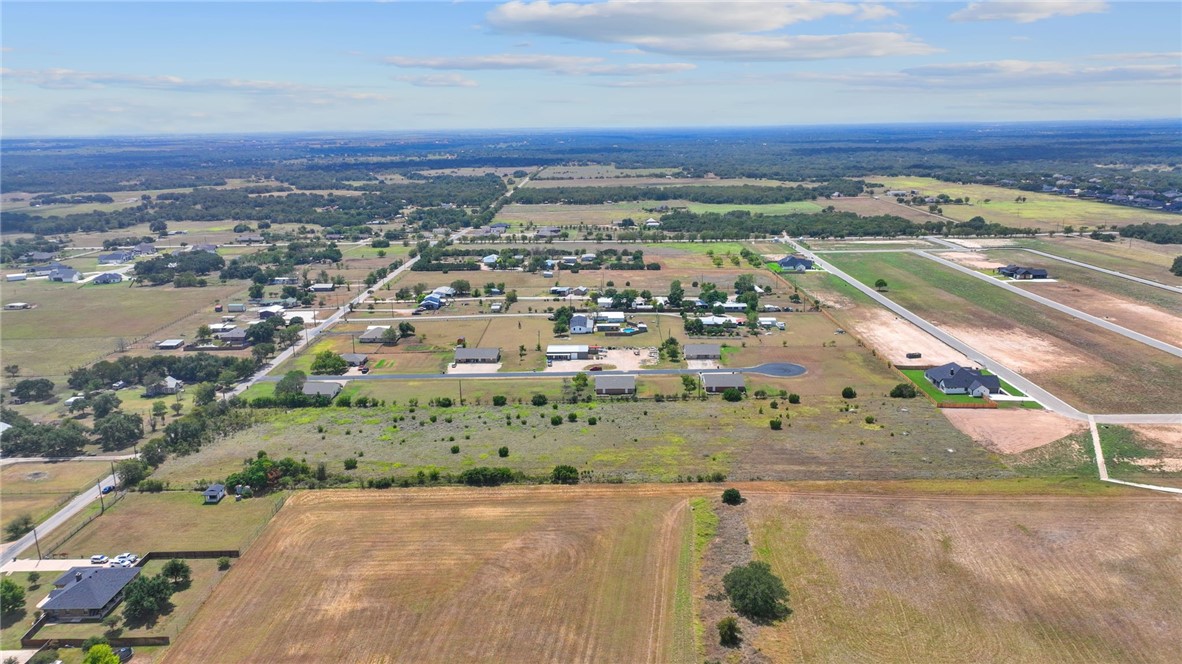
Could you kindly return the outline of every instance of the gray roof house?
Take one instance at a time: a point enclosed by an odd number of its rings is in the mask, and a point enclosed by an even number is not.
[[[571,317],[569,325],[569,330],[571,334],[591,334],[594,330],[594,322],[586,314],[576,314]]]
[[[104,273],[95,278],[91,283],[98,284],[107,284],[120,283],[123,279],[123,275],[116,273]]]
[[[236,328],[234,329],[219,333],[215,336],[222,341],[231,346],[242,347],[249,345],[247,337],[247,328]]]
[[[950,363],[926,370],[924,374],[928,380],[945,394],[966,394],[976,397],[984,397],[990,394],[1001,394],[1000,379],[994,375],[982,374],[979,370],[961,366],[956,363]]]
[[[814,267],[814,261],[794,256],[788,256],[777,261],[778,265],[784,270],[789,271],[803,272]]]
[[[388,326],[375,326],[368,329],[360,335],[357,340],[363,343],[383,343],[383,336],[389,328]]]
[[[203,493],[204,504],[218,504],[226,495],[225,486],[222,484],[211,484]]]
[[[168,394],[174,394],[179,391],[183,384],[182,382],[170,376],[166,376],[161,382],[147,387],[146,394],[149,397]]]
[[[100,568],[74,567],[53,582],[54,588],[39,607],[50,620],[64,622],[79,622],[85,620],[101,620],[122,600],[124,588],[141,573],[139,568],[106,567]]]
[[[49,273],[49,280],[57,282],[76,283],[82,279],[82,274],[78,270],[68,267],[54,270]]]
[[[336,382],[318,381],[308,381],[304,383],[302,390],[303,394],[307,396],[324,396],[330,398],[334,398],[342,390],[342,386]]]
[[[636,391],[636,375],[597,375],[595,378],[595,391],[597,395],[617,395],[634,394]]]
[[[98,264],[118,264],[132,262],[137,254],[128,250],[122,250],[98,256]]]
[[[154,244],[148,243],[141,243],[132,248],[137,254],[146,255],[158,253]]]
[[[352,353],[341,354],[341,358],[345,360],[349,366],[362,366],[368,362],[368,356],[364,354]]]
[[[707,393],[719,393],[724,391],[729,388],[735,388],[745,392],[745,379],[741,373],[733,372],[735,373],[706,373],[702,375],[703,385]]]
[[[501,353],[499,348],[459,348],[455,350],[455,363],[495,363],[500,362],[500,357]]]
[[[683,351],[686,359],[721,359],[721,346],[718,344],[685,344]]]

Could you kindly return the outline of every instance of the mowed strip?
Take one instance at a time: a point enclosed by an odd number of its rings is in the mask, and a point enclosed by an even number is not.
[[[310,657],[316,661],[392,661],[437,662],[473,661],[668,662],[676,631],[690,628],[673,624],[673,600],[688,514],[681,493],[644,495],[544,488],[505,491],[449,490],[398,492],[305,492],[292,497],[261,538],[240,561],[164,659],[169,662],[216,661],[283,661]]]

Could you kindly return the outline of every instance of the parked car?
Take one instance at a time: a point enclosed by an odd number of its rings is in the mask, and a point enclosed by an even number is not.
[[[108,556],[101,554],[96,554],[91,556],[90,561],[93,564],[106,564],[109,560]]]
[[[130,647],[123,647],[115,650],[114,653],[119,659],[121,663],[131,660],[134,655],[134,650]]]
[[[134,565],[131,561],[125,560],[117,560],[110,561],[110,567],[129,568]]]
[[[116,560],[127,560],[133,563],[133,564],[138,561],[138,557],[135,553],[126,552],[120,554],[115,557]]]
[[[589,368],[589,371],[595,372],[596,371],[602,371],[604,367],[597,365],[596,365]]]
[[[105,495],[110,493],[114,490],[114,486],[113,485],[109,485],[101,488],[101,493]]]

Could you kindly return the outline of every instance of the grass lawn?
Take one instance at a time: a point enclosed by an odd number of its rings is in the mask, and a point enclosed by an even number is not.
[[[0,650],[20,650],[20,638],[31,626],[37,611],[36,606],[53,588],[52,582],[59,576],[61,572],[42,572],[37,584],[32,584],[29,580],[29,573],[23,572],[16,572],[3,577],[12,581],[25,589],[25,604],[23,610],[4,614],[0,621]]]
[[[1174,257],[1182,254],[1182,245],[1160,245],[1134,240],[1122,240],[1112,243],[1105,243],[1077,237],[1057,236],[1052,238],[1023,238],[1015,240],[1015,244],[1109,269],[1152,280],[1176,285],[1182,279],[1170,273],[1169,269]]]
[[[920,369],[901,370],[901,372],[908,377],[915,386],[921,390],[937,403],[966,403],[977,404],[984,403],[984,400],[979,398],[968,395],[953,395],[943,393],[924,376],[924,370]]]

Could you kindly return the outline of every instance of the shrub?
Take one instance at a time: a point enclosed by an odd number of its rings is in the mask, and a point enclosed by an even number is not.
[[[732,402],[738,402],[742,400],[743,392],[737,388],[728,388],[722,392],[722,397],[725,401]]]
[[[358,460],[355,458],[348,458],[344,460],[344,469],[347,471],[355,470],[358,466]]]
[[[36,524],[30,514],[22,514],[5,525],[5,532],[9,540],[18,539],[33,529]]]
[[[800,404],[800,396],[794,393],[790,393],[787,397],[789,404]]]
[[[739,490],[734,488],[726,488],[722,494],[722,502],[728,505],[738,505],[742,503],[743,499]]]
[[[597,424],[597,417],[593,416],[592,416],[588,418],[588,424],[592,426],[598,425]]]
[[[555,415],[551,417],[550,421],[553,426],[558,426],[562,424],[563,418],[559,415]]]
[[[737,647],[740,642],[741,630],[735,617],[731,616],[726,616],[717,623],[717,628],[719,633],[720,645],[727,647]]]
[[[579,474],[577,469],[569,465],[559,465],[554,468],[551,475],[552,482],[556,484],[577,484],[579,481]]]
[[[899,383],[890,391],[890,397],[897,398],[914,398],[918,395],[915,386],[910,383]]]
[[[26,604],[25,589],[10,579],[6,578],[0,580],[0,612],[7,614],[13,614],[22,611]]]
[[[576,413],[572,412],[570,413],[569,413],[567,417],[568,421],[573,423],[577,421],[578,418]]]
[[[868,424],[874,424],[876,420],[874,416],[869,415],[864,418],[865,423]]]
[[[501,458],[505,458],[509,456],[509,449],[507,446],[503,446],[498,449],[498,456]]]
[[[502,395],[494,395],[492,399],[493,405],[498,407],[505,406],[507,402],[507,398]]]
[[[769,420],[770,429],[778,431],[782,429],[782,419],[778,418]]]
[[[458,454],[460,451],[460,447],[457,445],[453,445],[450,449],[451,454]]]
[[[541,407],[547,405],[548,401],[547,397],[543,394],[534,394],[531,398],[531,404],[537,407]]]
[[[59,660],[59,655],[58,650],[54,649],[43,650],[35,654],[31,659],[27,660],[26,664],[53,664]]]
[[[731,600],[732,606],[738,613],[754,620],[771,621],[783,618],[792,613],[785,603],[789,593],[780,579],[772,573],[769,564],[761,561],[752,561],[746,565],[736,566],[723,577],[723,585]]]
[[[512,471],[507,468],[476,467],[468,469],[462,472],[459,477],[461,482],[470,486],[497,486],[506,482],[512,481],[513,477]]]
[[[140,482],[137,487],[138,491],[143,492],[150,492],[155,493],[164,491],[165,487],[165,483],[160,480],[147,479]]]
[[[222,556],[217,559],[217,569],[220,571],[224,571],[230,568],[230,558]]]
[[[841,392],[841,396],[846,399],[852,399],[857,397],[857,392],[851,387],[846,386]]]
[[[436,400],[436,406],[443,408],[451,408],[454,404],[453,400],[449,397],[441,397]]]

